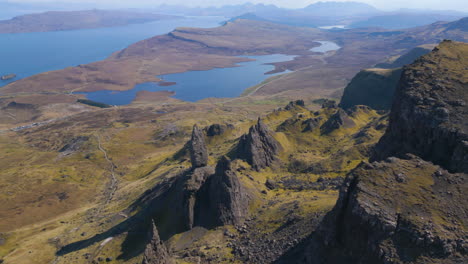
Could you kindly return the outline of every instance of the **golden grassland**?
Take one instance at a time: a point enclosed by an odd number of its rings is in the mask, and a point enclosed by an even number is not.
[[[235,127],[222,135],[207,139],[210,156],[210,164],[214,165],[217,159],[231,151],[240,136],[247,131],[261,113],[272,112],[262,117],[273,132],[288,119],[305,119],[313,116],[318,106],[309,103],[310,109],[298,107],[288,111],[284,110],[271,111],[283,104],[283,99],[269,103],[253,105],[247,110],[238,100],[221,104],[179,104],[164,106],[166,114],[157,114],[157,109],[145,104],[79,113],[67,119],[19,132],[5,132],[0,135],[0,186],[3,202],[0,206],[0,219],[1,237],[5,241],[0,247],[0,257],[7,263],[29,263],[33,259],[43,263],[51,262],[56,258],[55,252],[64,245],[91,238],[123,222],[128,217],[126,209],[143,193],[165,177],[172,177],[189,165],[188,156],[174,157],[189,138],[192,125],[196,123],[203,127],[215,123],[229,123]],[[324,176],[329,177],[343,176],[366,156],[357,150],[377,141],[382,132],[371,128],[371,138],[362,144],[352,139],[353,135],[381,117],[373,110],[358,110],[352,117],[357,126],[340,130],[325,136],[316,131],[304,133],[298,128],[292,127],[285,132],[276,132],[275,136],[284,149],[279,167],[258,172],[251,170],[246,163],[238,161],[235,166],[247,168],[239,173],[243,184],[249,188],[255,197],[250,213],[257,216],[256,224],[266,233],[271,232],[281,225],[285,210],[294,200],[299,202],[297,213],[304,216],[331,209],[337,198],[337,190],[314,191],[308,190],[299,191],[284,189],[268,190],[265,186],[266,179],[277,180],[284,176],[294,175],[302,181],[316,181],[319,176],[308,172],[290,172],[289,164],[292,157],[312,163],[324,163],[329,170]],[[122,245],[127,233],[120,233],[103,246],[106,236],[83,248],[57,258],[57,263],[86,263],[89,258],[112,256],[116,264],[140,259],[138,255],[128,258],[116,259],[122,252]],[[220,251],[209,241],[218,241],[222,245],[221,231],[204,231],[191,243],[189,249],[199,245],[208,255]],[[85,136],[89,139],[71,153],[58,152],[68,143],[79,136]],[[170,242],[176,252],[184,252],[183,242],[193,233],[173,237]],[[117,187],[110,199],[111,166],[109,162],[113,163]],[[233,259],[228,247],[220,246],[227,264]],[[327,165],[330,159],[336,155],[347,157],[342,163]],[[321,110],[318,114],[325,119],[333,114],[333,110]],[[270,210],[261,210],[262,206],[271,202],[275,204]],[[110,160],[105,159],[103,149]]]

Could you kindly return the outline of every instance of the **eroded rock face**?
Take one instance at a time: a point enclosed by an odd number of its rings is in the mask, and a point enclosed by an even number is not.
[[[390,110],[392,104],[393,98],[401,73],[401,68],[396,69],[365,69],[358,73],[345,88],[340,104],[343,109],[348,109],[357,105],[366,105],[378,110]]]
[[[382,138],[375,151],[375,160],[381,160],[391,156],[401,156],[407,153],[412,153],[455,172],[468,172],[468,124],[467,120],[468,104],[468,74],[466,70],[468,66],[468,44],[446,41],[441,44],[431,53],[421,58],[404,70],[397,91],[390,118],[389,127],[386,133]]]
[[[235,128],[234,127],[232,124],[213,124],[203,129],[205,130],[208,137],[213,137],[217,136],[222,135],[227,131]]]
[[[237,154],[239,158],[243,159],[249,163],[254,169],[259,170],[270,166],[274,164],[277,160],[277,156],[281,149],[279,142],[273,137],[272,133],[260,118],[257,123],[257,124],[251,127],[248,134],[243,135],[240,139],[237,149]]]
[[[202,190],[200,190],[197,208],[198,212],[197,219],[197,224],[208,228],[225,225],[240,225],[243,221],[248,212],[248,207],[250,198],[247,190],[241,184],[238,177],[231,167],[231,161],[226,157],[222,157],[216,167],[216,171],[214,175],[210,176]]]
[[[378,146],[375,159],[382,161],[361,164],[347,176],[336,205],[332,211],[327,215],[303,252],[303,263],[466,263],[468,259],[468,233],[466,227],[468,223],[468,207],[465,196],[468,189],[466,130],[468,117],[468,112],[464,104],[467,94],[467,69],[468,45],[463,43],[444,42],[431,53],[423,57],[404,70],[390,118],[390,126]],[[395,154],[402,158],[389,157]]]
[[[194,168],[185,171],[173,179],[169,187],[162,191],[157,197],[153,198],[152,207],[153,212],[152,216],[155,220],[161,231],[161,236],[166,239],[175,234],[187,231],[191,229],[195,226],[195,221],[197,197],[199,191],[210,176],[214,174],[214,168],[207,166],[206,167]]]
[[[303,132],[308,132],[312,131],[316,128],[320,126],[320,123],[322,119],[322,117],[318,117],[316,118],[311,118],[304,121],[303,122],[304,127]]]
[[[167,248],[165,245],[160,239],[158,231],[154,222],[152,222],[152,236],[151,240],[147,245],[144,252],[143,264],[173,264],[175,263],[171,257]]]
[[[355,126],[354,122],[343,109],[339,108],[337,112],[330,117],[320,128],[322,134],[328,134],[342,127],[347,128]]]
[[[205,183],[206,181],[214,172],[212,167],[202,167],[200,168],[195,168],[192,172],[188,174],[183,184],[183,200],[182,198],[183,206],[183,210],[185,218],[184,220],[187,230],[192,229],[195,224],[195,213],[198,194],[199,191]]]
[[[423,263],[425,259],[432,259],[433,263],[461,263],[467,259],[468,249],[467,231],[464,227],[468,223],[466,216],[468,206],[464,200],[464,192],[468,191],[467,174],[462,173],[452,174],[441,168],[412,155],[406,160],[391,158],[383,162],[363,163],[348,176],[335,208],[327,215],[317,233],[316,241],[312,243],[312,248],[307,251],[308,263]]]
[[[208,163],[208,152],[206,146],[204,135],[202,130],[199,129],[197,125],[194,125],[190,142],[189,143],[189,148],[192,165],[193,168],[197,168],[206,166]]]
[[[175,177],[162,182],[154,187],[152,193],[151,191],[146,194],[147,198],[143,197],[142,200],[150,200],[151,214],[152,218],[156,220],[158,225],[161,229],[161,235],[165,240],[173,235],[190,230],[196,226],[200,226],[208,228],[230,224],[235,225],[240,224],[248,213],[249,195],[247,191],[241,184],[235,172],[231,168],[231,162],[225,157],[222,158],[215,169],[209,166],[201,166],[199,157],[204,155],[197,155],[198,151],[193,151],[195,157],[191,159],[193,163],[192,168],[185,170]],[[207,153],[203,137],[199,129],[195,126],[193,132],[192,139],[187,143],[191,149],[203,149],[202,153]]]

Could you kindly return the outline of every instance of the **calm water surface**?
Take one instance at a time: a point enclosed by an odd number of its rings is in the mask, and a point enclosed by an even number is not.
[[[138,91],[160,91],[167,90],[176,92],[174,98],[192,102],[211,97],[225,98],[230,97],[237,97],[247,88],[255,85],[276,74],[264,74],[273,70],[274,66],[266,63],[280,62],[292,60],[295,56],[276,54],[275,55],[255,56],[248,56],[247,58],[255,59],[255,61],[244,62],[238,63],[239,67],[223,68],[216,68],[211,70],[201,71],[192,71],[161,76],[158,77],[167,82],[174,82],[177,84],[167,87],[162,87],[153,82],[136,85],[134,89],[123,91],[113,91],[105,90],[94,92],[84,93],[88,99],[95,101],[112,105],[123,105],[130,104],[135,98]]]
[[[190,17],[181,19],[158,21],[142,24],[135,24],[119,27],[68,31],[10,34],[0,34],[0,76],[12,73],[17,75],[16,79],[8,81],[0,81],[0,87],[16,80],[40,73],[93,62],[105,59],[111,54],[126,47],[135,42],[172,31],[177,27],[187,26],[204,28],[217,26],[226,19],[222,17]]]
[[[329,41],[316,41],[318,42],[322,45],[321,46],[315,47],[311,49],[311,51],[316,52],[327,53],[325,52],[337,50],[341,48],[340,46],[333,42]]]
[[[88,99],[99,102],[111,105],[126,105],[131,103],[135,98],[139,91],[159,91],[168,90],[176,93],[173,97],[181,100],[193,102],[207,98],[225,98],[236,97],[242,94],[244,90],[260,83],[269,77],[283,73],[271,74],[265,74],[273,70],[274,66],[268,63],[281,62],[292,60],[295,56],[276,54],[273,55],[257,56],[247,56],[256,61],[238,63],[239,67],[225,68],[220,68],[204,71],[194,71],[158,76],[166,82],[174,82],[177,84],[167,87],[162,87],[153,82],[136,85],[134,89],[123,91],[117,91],[103,90],[94,92],[84,93]],[[312,48],[311,51],[325,53],[329,51],[336,50],[340,48],[337,44],[329,41],[318,41],[322,46]]]

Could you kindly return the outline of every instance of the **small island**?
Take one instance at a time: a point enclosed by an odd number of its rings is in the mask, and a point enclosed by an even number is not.
[[[1,80],[6,80],[4,81],[12,79],[16,77],[16,74],[6,74],[8,75],[4,75],[0,77]]]

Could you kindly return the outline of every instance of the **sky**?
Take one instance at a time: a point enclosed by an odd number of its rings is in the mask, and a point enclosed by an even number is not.
[[[77,3],[96,4],[100,7],[107,5],[115,7],[131,7],[156,6],[164,3],[167,4],[201,6],[216,6],[230,4],[239,4],[247,2],[258,3],[272,4],[283,7],[290,8],[300,8],[319,1],[311,0],[188,0],[190,1],[184,0],[0,0],[0,3],[5,1],[15,3],[39,3],[49,1],[53,1],[61,3]],[[424,9],[468,11],[468,0],[358,0],[355,2],[362,2],[370,4],[382,10],[393,10],[403,8],[413,8]],[[332,0],[335,1],[343,2],[347,0]],[[328,0],[320,0],[324,2]]]

